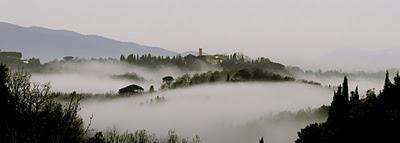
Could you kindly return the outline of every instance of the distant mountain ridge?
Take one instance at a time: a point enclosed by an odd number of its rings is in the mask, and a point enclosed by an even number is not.
[[[153,55],[168,56],[173,56],[179,53],[161,48],[159,47],[153,47],[130,42],[123,42],[96,35],[84,35],[76,32],[64,30],[54,30],[41,27],[23,27],[13,24],[2,22],[0,22],[0,49],[3,51],[15,51],[22,52],[25,57],[34,57],[46,60],[58,59],[65,56],[70,56],[86,58],[97,58],[101,57],[105,58],[108,57],[119,58],[119,55],[124,54],[145,54],[149,53]]]

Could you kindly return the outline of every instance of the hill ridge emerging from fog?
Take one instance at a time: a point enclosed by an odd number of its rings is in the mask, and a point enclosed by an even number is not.
[[[86,35],[71,31],[65,30],[55,30],[42,27],[24,27],[13,24],[2,22],[0,22],[0,49],[3,51],[15,51],[22,52],[25,57],[34,57],[39,58],[42,60],[47,60],[58,59],[65,56],[73,56],[85,58],[90,58],[109,57],[118,58],[122,54],[145,54],[149,53],[153,55],[168,56],[173,56],[178,54],[177,52],[171,51],[157,47],[142,45],[132,42],[123,42],[100,36],[96,35]]]

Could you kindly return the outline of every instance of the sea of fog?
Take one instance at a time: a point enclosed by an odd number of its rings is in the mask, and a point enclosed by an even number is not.
[[[317,108],[324,104],[327,105],[332,101],[333,89],[292,82],[246,82],[244,83],[225,83],[196,86],[189,88],[179,89],[138,96],[115,98],[94,98],[82,101],[82,108],[80,114],[87,125],[92,114],[94,116],[90,126],[97,130],[111,129],[115,128],[121,131],[133,131],[145,129],[160,136],[165,136],[170,129],[175,129],[179,135],[187,137],[199,135],[203,143],[232,143],[257,142],[262,137],[269,143],[292,143],[297,137],[297,132],[308,124],[319,121],[300,121],[292,120],[279,122],[268,120],[275,113],[286,111],[296,111],[310,107]],[[79,64],[69,63],[57,65],[51,71],[40,74],[32,74],[31,82],[42,83],[50,82],[53,91],[68,92],[76,91],[86,93],[115,93],[121,88],[131,84],[137,84],[148,90],[149,86],[153,85],[158,89],[161,83],[161,78],[168,75],[176,77],[188,73],[194,73],[205,72],[219,69],[205,66],[200,71],[182,71],[177,68],[167,66],[155,69],[146,68],[119,63],[85,62]],[[353,90],[358,84],[362,96],[367,89],[376,88],[381,89],[384,79],[366,79],[349,77],[350,86]],[[343,81],[343,77],[328,78],[308,76],[299,78],[320,82],[324,85],[337,86]],[[144,77],[146,81],[137,81],[112,78],[112,75],[119,75],[132,72]],[[159,102],[154,102],[157,96],[165,99]]]
[[[89,118],[93,113],[92,127],[99,130],[115,128],[122,131],[128,130],[133,131],[141,129],[145,129],[152,133],[159,135],[166,135],[167,131],[171,129],[175,129],[179,135],[191,137],[195,135],[199,135],[204,143],[228,143],[257,142],[260,137],[265,137],[266,142],[285,143],[293,142],[296,139],[298,130],[304,127],[308,123],[303,123],[289,122],[280,126],[273,126],[274,123],[265,122],[256,127],[251,128],[245,127],[253,121],[264,122],[259,118],[283,111],[296,111],[310,107],[319,107],[324,104],[329,104],[332,98],[333,91],[315,86],[290,82],[271,82],[257,83],[249,82],[247,83],[233,83],[206,85],[155,93],[154,94],[106,100],[102,99],[96,100],[87,100],[83,101],[80,114],[87,123]],[[165,98],[165,101],[159,102],[151,102],[158,96]]]
[[[146,91],[152,85],[158,88],[160,87],[162,78],[166,76],[170,76],[177,77],[187,73],[191,74],[219,70],[218,68],[212,67],[201,63],[201,70],[193,71],[184,71],[174,66],[164,66],[156,68],[146,68],[144,67],[131,65],[119,62],[100,62],[90,61],[92,62],[72,63],[63,63],[50,66],[52,70],[41,73],[33,73],[31,77],[32,82],[43,84],[50,83],[52,90],[60,92],[71,92],[75,91],[79,93],[116,93],[119,89],[132,84],[136,84],[142,86]],[[125,79],[116,79],[111,77],[114,75],[121,75],[127,73],[135,73],[144,78],[146,81],[137,81]]]
[[[349,85],[350,91],[354,91],[357,86],[359,89],[360,95],[363,96],[365,95],[367,90],[373,90],[376,92],[378,92],[383,89],[384,83],[385,75],[381,75],[383,76],[378,78],[376,77],[371,77],[367,78],[363,77],[356,77],[348,76]],[[332,77],[331,77],[311,76],[299,76],[295,78],[302,79],[304,79],[318,82],[325,86],[332,86],[336,87],[343,83],[343,81],[344,77],[338,77],[340,76]]]

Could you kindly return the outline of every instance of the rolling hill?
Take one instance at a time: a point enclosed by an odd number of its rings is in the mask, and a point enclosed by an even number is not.
[[[178,53],[157,47],[146,46],[131,42],[123,42],[95,35],[85,35],[70,31],[62,30],[54,30],[41,27],[24,27],[4,22],[0,22],[0,49],[3,51],[15,51],[22,52],[25,57],[35,57],[45,61],[66,56],[71,56],[85,58],[113,57],[118,58],[120,54],[128,54],[132,53],[137,54],[145,54],[150,53],[153,55],[170,56],[177,55]]]

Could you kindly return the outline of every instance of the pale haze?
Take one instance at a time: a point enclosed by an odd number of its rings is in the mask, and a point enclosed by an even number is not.
[[[311,123],[290,122],[285,125],[273,127],[264,125],[262,130],[258,131],[257,128],[245,129],[253,120],[257,120],[265,116],[269,116],[273,113],[277,113],[283,111],[295,111],[309,107],[316,108],[323,104],[328,104],[331,99],[332,90],[303,84],[280,82],[282,83],[265,82],[263,83],[238,83],[206,85],[166,92],[159,92],[153,95],[124,98],[106,101],[102,100],[92,100],[82,103],[82,109],[80,113],[83,119],[87,120],[93,115],[92,127],[98,130],[106,129],[115,127],[123,131],[128,130],[133,131],[141,129],[146,129],[159,135],[163,135],[170,129],[176,129],[181,135],[188,136],[199,135],[204,143],[246,143],[257,142],[259,136],[264,136],[268,142],[279,143],[286,143],[293,142],[297,137],[296,133],[306,124]],[[165,97],[165,102],[151,102],[157,96]],[[265,124],[274,124],[274,122],[270,122],[264,121]],[[250,132],[254,134],[244,134]]]
[[[315,63],[315,59],[326,56],[336,49],[356,48],[374,52],[387,49],[400,49],[400,16],[399,1],[393,0],[333,0],[329,1],[319,0],[140,0],[56,0],[0,0],[0,21],[13,23],[24,26],[41,26],[56,29],[65,29],[87,34],[93,34],[100,35],[123,41],[131,41],[147,45],[160,47],[178,52],[193,51],[200,47],[204,48],[207,53],[223,53],[242,52],[251,56],[263,56],[288,65],[299,65],[308,68],[314,67],[329,68],[325,63]],[[388,66],[383,66],[379,68],[388,68]],[[395,67],[399,65],[390,65]]]

